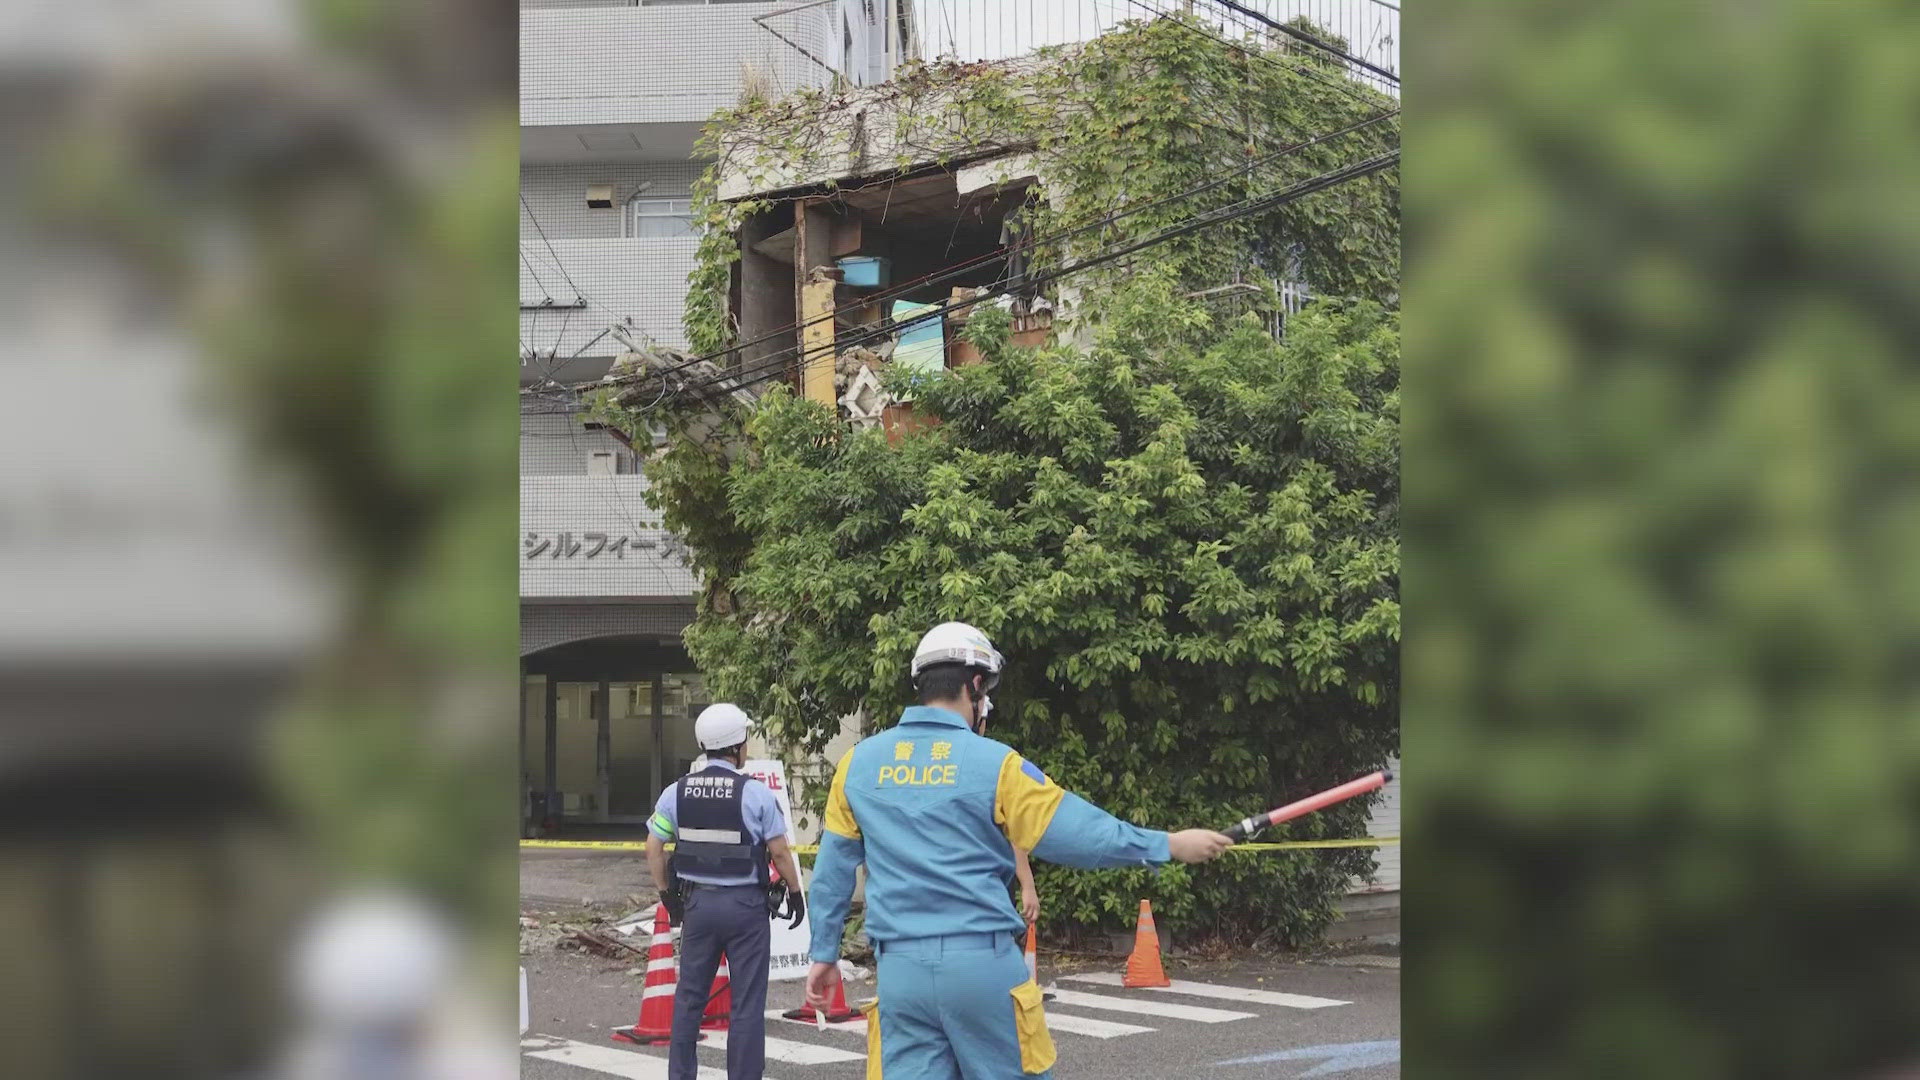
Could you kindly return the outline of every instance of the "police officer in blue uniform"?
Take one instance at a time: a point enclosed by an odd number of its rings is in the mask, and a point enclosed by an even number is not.
[[[765,1014],[772,913],[799,923],[805,910],[801,892],[785,885],[798,879],[785,821],[772,790],[741,772],[751,722],[738,706],[722,703],[708,706],[695,721],[696,738],[709,763],[663,790],[650,821],[647,848],[650,869],[672,920],[683,928],[667,1073],[671,1080],[695,1080],[700,1023],[722,955],[729,964],[732,1007],[726,1055],[728,1080],[761,1080],[765,1053]],[[769,889],[769,857],[777,863],[782,883]],[[669,840],[676,845],[670,860],[664,848]]]
[[[832,781],[811,889],[814,916],[807,998],[817,1008],[825,1004],[839,978],[837,959],[857,866],[866,865],[866,929],[874,944],[878,963],[877,1046],[869,1045],[869,1075],[892,1080],[1007,1080],[1020,1076],[1049,1076],[1056,1055],[1044,1018],[1041,989],[1029,975],[1015,937],[1025,927],[1009,896],[1017,846],[1046,861],[1082,868],[1161,865],[1173,859],[1191,863],[1215,858],[1231,845],[1229,837],[1205,828],[1171,833],[1135,827],[1066,792],[1008,747],[981,734],[1004,661],[982,632],[963,623],[944,623],[923,636],[911,666],[921,705],[906,709],[896,727],[864,740],[840,759]]]

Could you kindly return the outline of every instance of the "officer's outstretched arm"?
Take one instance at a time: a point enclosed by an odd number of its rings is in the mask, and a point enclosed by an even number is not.
[[[843,928],[849,912],[857,867],[864,861],[864,843],[845,796],[846,773],[853,751],[849,750],[837,764],[829,793],[820,844],[808,896],[812,919],[811,958],[815,963],[831,963],[839,959]]]
[[[1034,857],[1080,869],[1163,864],[1171,859],[1167,832],[1143,829],[1120,820],[1053,783],[1035,766],[1010,751],[1002,763],[996,792],[995,819],[1015,847],[1029,849]]]

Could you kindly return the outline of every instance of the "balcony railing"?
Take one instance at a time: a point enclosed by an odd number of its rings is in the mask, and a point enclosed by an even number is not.
[[[923,60],[952,59],[962,61],[999,60],[1031,53],[1039,48],[1085,42],[1128,20],[1150,19],[1180,11],[1210,23],[1215,34],[1236,41],[1250,34],[1277,44],[1285,39],[1255,15],[1283,24],[1302,17],[1344,43],[1348,54],[1391,72],[1399,71],[1399,7],[1389,0],[1233,0],[1242,11],[1216,0],[911,0],[918,55]],[[1397,96],[1397,83],[1357,66],[1353,76]]]

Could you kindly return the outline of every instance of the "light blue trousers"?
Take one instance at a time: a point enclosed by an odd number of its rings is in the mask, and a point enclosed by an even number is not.
[[[1021,1077],[1051,1077],[1050,1067],[1033,1073],[1023,1072],[1023,1037],[1030,1057],[1052,1064],[1053,1051],[1041,1011],[1039,988],[1031,984],[1022,953],[1010,934],[960,934],[877,943],[880,1048],[884,1080],[1016,1080]]]

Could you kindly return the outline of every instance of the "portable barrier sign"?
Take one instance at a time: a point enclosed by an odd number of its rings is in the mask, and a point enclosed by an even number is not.
[[[805,978],[810,966],[810,911],[796,928],[789,929],[789,919],[772,918],[769,980],[774,981]],[[744,773],[766,784],[775,794],[779,807],[787,823],[789,845],[798,848],[790,797],[783,763],[775,760],[747,760],[744,764]]]

